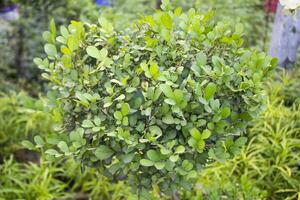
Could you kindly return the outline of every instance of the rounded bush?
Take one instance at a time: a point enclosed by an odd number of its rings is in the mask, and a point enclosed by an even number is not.
[[[212,160],[224,160],[233,156],[246,141],[244,137],[240,137],[249,121],[258,113],[263,101],[262,84],[264,79],[274,67],[276,62],[262,53],[242,48],[242,25],[225,21],[216,23],[212,19],[213,13],[201,14],[192,9],[183,14],[179,7],[173,12],[168,4],[163,4],[164,11],[158,11],[152,16],[142,17],[133,27],[121,32],[114,31],[113,26],[105,19],[99,19],[99,25],[92,25],[73,21],[68,28],[60,27],[60,34],[57,38],[54,26],[51,33],[56,42],[45,44],[45,50],[49,58],[34,60],[44,72],[43,76],[51,82],[52,89],[58,96],[54,110],[55,116],[59,118],[58,110],[62,113],[63,123],[62,133],[47,139],[48,146],[46,152],[51,157],[72,156],[84,166],[96,167],[105,175],[115,180],[125,179],[138,189],[158,186],[161,191],[168,192],[183,187],[189,187],[197,177],[197,172]]]

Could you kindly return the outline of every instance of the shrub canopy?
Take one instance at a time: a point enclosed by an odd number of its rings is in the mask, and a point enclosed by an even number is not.
[[[201,14],[192,9],[182,14],[180,7],[173,11],[168,3],[162,3],[163,11],[158,11],[152,16],[144,16],[130,28],[125,31],[115,31],[112,25],[104,18],[99,19],[99,25],[90,24],[74,21],[67,27],[61,27],[59,36],[53,23],[50,32],[51,36],[44,48],[49,58],[43,59],[38,58],[34,61],[44,72],[42,76],[50,81],[53,93],[58,97],[55,103],[54,114],[59,117],[58,111],[62,113],[63,123],[62,133],[46,139],[48,145],[46,153],[51,158],[65,156],[72,156],[84,166],[96,167],[107,176],[115,180],[125,179],[138,188],[148,188],[156,184],[163,191],[167,192],[183,187],[189,187],[197,177],[197,172],[212,160],[224,160],[233,156],[246,141],[246,137],[240,137],[249,121],[259,112],[263,101],[262,83],[275,66],[276,61],[259,52],[242,48],[243,26],[229,21],[215,22],[212,18],[214,13]]]

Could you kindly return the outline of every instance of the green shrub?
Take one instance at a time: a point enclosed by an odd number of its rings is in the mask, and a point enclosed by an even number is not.
[[[242,25],[225,21],[217,23],[211,20],[212,12],[204,15],[193,10],[183,14],[179,8],[172,12],[166,0],[162,6],[165,11],[159,11],[152,16],[145,16],[127,32],[114,31],[113,27],[104,17],[99,20],[100,26],[73,21],[69,27],[60,27],[61,35],[57,35],[57,31],[53,23],[51,27],[51,36],[44,48],[49,58],[43,59],[38,58],[34,61],[44,72],[42,76],[50,81],[53,89],[58,95],[55,111],[61,110],[63,117],[63,134],[58,134],[55,140],[46,139],[48,145],[46,153],[50,157],[72,156],[83,165],[96,167],[104,174],[114,180],[125,179],[138,189],[158,186],[164,192],[170,192],[182,187],[189,187],[197,177],[197,171],[201,170],[211,159],[223,160],[233,156],[245,142],[245,138],[241,136],[247,124],[259,111],[263,100],[262,89],[263,80],[275,66],[276,62],[262,53],[242,48]]]

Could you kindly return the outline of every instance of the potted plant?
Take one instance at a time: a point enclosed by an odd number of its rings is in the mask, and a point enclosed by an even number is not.
[[[209,163],[215,160],[223,161],[236,155],[247,140],[243,135],[246,127],[252,118],[258,114],[263,103],[263,82],[276,65],[276,61],[261,52],[242,48],[243,25],[228,21],[214,22],[212,12],[203,14],[192,9],[185,13],[179,8],[175,9],[165,0],[162,4],[162,11],[158,11],[152,16],[142,17],[127,31],[117,31],[108,20],[100,17],[98,25],[86,24],[82,22],[72,21],[68,27],[60,27],[60,35],[54,23],[51,23],[44,48],[48,58],[35,58],[35,63],[45,72],[41,75],[50,82],[54,118],[58,120],[63,119],[61,128],[58,133],[44,139],[36,137],[35,142],[39,148],[44,149],[48,159],[53,159],[72,156],[84,167],[96,167],[102,173],[114,181],[125,180],[137,193],[140,198],[151,195],[148,191],[154,190],[162,195],[169,195],[176,199],[181,188],[190,189],[197,178],[197,174]],[[32,144],[26,141],[28,147],[33,148]]]

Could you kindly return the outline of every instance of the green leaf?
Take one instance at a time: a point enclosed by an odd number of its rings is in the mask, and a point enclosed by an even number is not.
[[[224,61],[223,60],[223,59],[217,56],[212,56],[212,60],[213,66],[218,68],[222,67]]]
[[[162,14],[161,19],[161,20],[163,24],[168,30],[172,29],[173,25],[173,23],[172,19],[169,14],[165,12],[165,13]]]
[[[114,152],[108,147],[104,145],[100,145],[95,151],[94,153],[97,158],[101,160],[103,160],[107,159],[112,156]]]
[[[196,140],[200,140],[201,139],[201,135],[200,131],[196,128],[194,128],[190,130],[190,133],[192,137]]]
[[[116,111],[115,113],[114,111],[114,115],[115,119],[120,120],[122,120],[123,116],[121,112],[120,111]]]
[[[171,35],[170,31],[165,28],[163,30],[162,28],[161,34],[164,39],[168,42],[172,41],[171,40]]]
[[[178,105],[183,99],[184,94],[183,91],[179,90],[180,89],[175,89],[173,94],[174,98],[174,100],[175,100]]]
[[[141,165],[147,167],[153,166],[154,164],[154,162],[150,160],[146,159],[141,159],[140,162]]]
[[[156,101],[159,99],[159,98],[162,92],[160,89],[161,88],[156,88],[155,92],[154,93],[153,99],[151,100]]]
[[[80,141],[82,138],[81,134],[77,131],[73,131],[71,132],[69,137],[71,141]]]
[[[123,116],[127,116],[129,114],[130,108],[129,104],[127,103],[123,103],[121,107],[121,112]]]
[[[84,120],[82,123],[82,127],[87,128],[91,128],[95,126],[92,122],[93,121],[86,119],[88,120]]]
[[[235,141],[235,145],[239,146],[240,147],[244,146],[247,142],[247,138],[245,137],[240,137]]]
[[[62,141],[57,144],[57,145],[60,150],[65,153],[69,152],[69,148],[66,142],[64,141]]]
[[[86,50],[87,54],[92,57],[98,59],[100,58],[100,52],[96,47],[92,46],[88,46]]]
[[[26,148],[31,150],[35,148],[35,147],[30,141],[26,140],[24,140],[23,142],[22,140],[22,145]]]
[[[182,12],[182,8],[181,7],[177,7],[174,12],[174,15],[178,17],[178,15],[179,17]]]
[[[206,65],[207,63],[207,57],[205,53],[201,52],[200,51],[197,55],[196,59],[197,63],[198,66],[201,67]]]
[[[101,119],[97,116],[96,116],[93,121],[95,122],[93,123],[97,126],[100,126],[101,124]]]
[[[102,48],[99,53],[99,58],[97,58],[101,61],[102,61],[106,58],[108,54],[108,50],[106,48]]]
[[[50,27],[51,33],[52,33],[55,38],[56,36],[56,27],[55,22],[53,17],[50,21]]]
[[[45,151],[46,154],[53,155],[53,156],[60,155],[60,154],[57,150],[53,149],[49,149]]]
[[[150,66],[150,70],[149,68],[150,73],[154,80],[156,80],[158,77],[158,72],[159,72],[157,63],[152,63]]]
[[[43,32],[43,35],[42,36],[44,40],[50,43],[51,43],[55,42],[52,40],[52,37],[51,32],[47,31]]]
[[[176,105],[176,102],[172,99],[165,99],[164,102],[170,105]]]
[[[186,178],[189,179],[194,179],[198,177],[198,173],[194,170],[192,171],[190,171],[187,176]]]
[[[179,155],[171,155],[173,156],[169,156],[171,157],[169,158],[171,162],[177,162],[179,159]]]
[[[122,122],[122,123],[124,126],[128,126],[129,122],[128,117],[123,117]]]
[[[46,44],[44,47],[44,49],[47,55],[51,58],[55,58],[57,54],[57,50],[55,46],[56,45],[50,44]]]
[[[131,154],[126,154],[122,156],[121,157],[122,162],[127,164],[128,163],[132,162],[132,161],[134,158],[135,154],[133,153],[129,153]]]
[[[202,134],[201,139],[206,139],[210,137],[211,135],[211,131],[207,129],[203,131]]]
[[[217,90],[217,88],[216,84],[215,84],[211,82],[211,83],[208,84],[205,89],[205,99],[209,100],[210,99],[213,97]]]
[[[90,106],[89,105],[89,103],[86,98],[82,93],[76,92],[75,96],[78,98],[80,103],[86,107]]]
[[[165,84],[161,84],[160,87],[161,91],[163,92],[166,97],[167,95],[167,97],[172,99],[173,97],[173,91],[171,87],[169,85]]]
[[[163,148],[161,148],[160,152],[162,153],[160,154],[167,155],[171,153],[172,153],[169,149]]]
[[[203,151],[205,147],[205,141],[203,140],[199,140],[197,146],[198,153],[199,151],[200,153],[203,152]]]
[[[181,145],[177,147],[175,151],[176,154],[181,154],[185,152],[185,147]]]
[[[153,165],[155,166],[157,170],[162,170],[165,166],[165,162],[157,162]]]
[[[113,100],[117,101],[120,101],[125,99],[127,97],[123,94],[122,94],[115,99]]]
[[[162,121],[166,124],[174,124],[174,117],[173,119],[172,115],[169,114],[169,115],[164,116],[162,119]]]
[[[189,160],[184,160],[182,163],[182,167],[185,171],[189,171],[193,169],[193,164],[188,161]]]
[[[150,133],[154,136],[159,137],[162,135],[162,129],[161,131],[160,127],[156,126],[150,126],[149,129]]]
[[[195,138],[191,137],[188,141],[189,146],[195,148],[197,148],[197,140]]]
[[[226,108],[222,108],[221,113],[222,118],[224,119],[230,116],[231,112],[230,108],[228,107],[224,107]]]
[[[156,162],[160,161],[162,159],[162,155],[158,152],[154,150],[148,150],[147,152],[147,156],[151,161]]]
[[[45,143],[43,139],[39,136],[35,136],[34,139],[34,140],[38,147],[42,147]]]
[[[69,32],[68,30],[65,26],[61,26],[60,29],[61,34],[66,40],[69,36]]]

